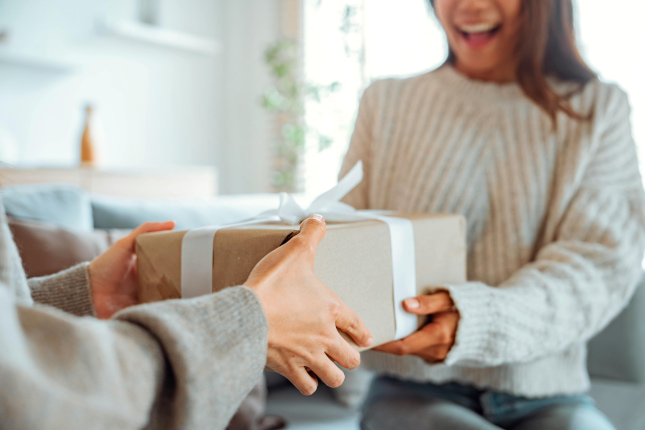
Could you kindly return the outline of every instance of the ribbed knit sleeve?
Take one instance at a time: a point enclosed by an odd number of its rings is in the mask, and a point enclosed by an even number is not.
[[[89,263],[85,262],[68,269],[52,275],[28,279],[28,283],[33,300],[37,303],[55,307],[71,314],[79,316],[96,316],[90,287],[89,276],[87,270]]]
[[[256,295],[247,287],[233,287],[215,294],[192,299],[168,301],[131,307],[119,313],[110,321],[76,317],[53,308],[18,304],[4,282],[0,282],[0,387],[0,422],[3,428],[38,429],[52,428],[69,429],[224,429],[243,399],[261,377],[266,360],[268,327],[262,307]]]
[[[560,351],[576,343],[584,342],[597,333],[625,306],[632,294],[641,271],[641,262],[645,245],[645,199],[638,167],[635,145],[631,136],[629,104],[623,92],[614,88],[595,119],[600,124],[588,164],[580,175],[578,188],[570,190],[572,194],[561,214],[550,213],[548,223],[556,225],[552,239],[540,247],[534,261],[522,267],[507,280],[494,287],[481,282],[471,282],[461,285],[447,285],[440,288],[449,291],[461,316],[455,343],[446,360],[447,365],[480,366],[498,366],[504,364],[525,363]]]
[[[371,146],[373,143],[373,123],[378,120],[375,117],[377,105],[377,93],[383,81],[377,81],[366,89],[360,103],[354,130],[349,148],[344,160],[339,177],[344,177],[358,161],[363,161],[363,166],[364,178],[370,178],[372,171],[372,165]],[[369,180],[365,179],[346,196],[342,201],[360,210],[369,209]]]

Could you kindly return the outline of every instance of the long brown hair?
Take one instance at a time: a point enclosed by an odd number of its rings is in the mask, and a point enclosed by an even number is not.
[[[577,112],[571,107],[569,100],[572,95],[579,91],[589,82],[597,78],[597,74],[585,63],[577,46],[574,27],[574,14],[572,0],[522,0],[521,17],[522,23],[516,53],[518,60],[516,73],[518,82],[526,96],[546,111],[555,126],[558,112],[562,111],[570,117],[579,120],[589,119],[590,115],[584,115]],[[578,84],[577,90],[566,94],[559,94],[548,84],[547,76]],[[453,50],[449,49],[447,62],[453,64],[456,58]],[[434,9],[434,0],[429,0],[430,4]]]

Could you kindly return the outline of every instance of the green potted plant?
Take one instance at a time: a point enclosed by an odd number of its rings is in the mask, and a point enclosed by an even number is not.
[[[301,75],[299,49],[298,44],[290,39],[282,39],[269,46],[265,52],[265,61],[274,84],[263,93],[261,100],[261,106],[276,117],[276,137],[273,145],[274,161],[272,183],[273,188],[277,191],[295,192],[302,191],[299,170],[306,147],[307,138],[312,137],[316,139],[318,144],[318,150],[322,151],[331,145],[332,139],[306,124],[304,120],[304,107],[306,99],[320,102],[323,97],[338,90],[340,85],[337,81],[327,85],[315,85],[305,82]]]

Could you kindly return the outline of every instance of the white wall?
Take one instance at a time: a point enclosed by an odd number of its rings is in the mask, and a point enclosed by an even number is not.
[[[223,46],[221,54],[211,57],[134,42],[104,35],[97,30],[97,22],[103,18],[136,20],[138,11],[136,0],[0,0],[0,30],[9,29],[11,39],[1,48],[53,58],[76,65],[71,71],[59,72],[13,65],[0,61],[0,125],[14,135],[19,145],[21,164],[72,166],[78,161],[78,145],[83,126],[83,107],[88,101],[93,104],[104,131],[105,143],[99,150],[101,165],[107,167],[137,167],[183,165],[214,165],[220,169],[220,191],[225,192],[265,191],[268,185],[267,117],[257,106],[259,96],[267,83],[261,57],[263,49],[276,37],[278,17],[273,7],[278,0],[161,0],[160,22],[162,26],[220,40]]]
[[[628,94],[632,109],[632,129],[635,140],[639,148],[641,171],[645,179],[645,34],[642,30],[642,18],[645,13],[645,2],[629,0],[615,0],[609,3],[599,0],[579,0],[577,4],[579,29],[579,38],[583,54],[590,65],[605,80],[618,83]]]
[[[220,166],[222,189],[229,193],[252,192],[270,191],[271,145],[271,137],[274,121],[259,106],[261,94],[271,83],[263,58],[267,46],[275,41],[280,34],[280,0],[224,0],[227,19],[224,25],[224,87],[223,93],[224,129],[222,152],[223,162]]]

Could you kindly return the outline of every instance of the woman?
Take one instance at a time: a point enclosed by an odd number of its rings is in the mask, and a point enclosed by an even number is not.
[[[317,380],[310,375],[310,370],[330,386],[340,386],[344,375],[332,360],[348,368],[356,367],[360,360],[359,354],[340,337],[337,327],[365,346],[371,343],[369,333],[358,317],[315,277],[313,267],[316,246],[325,234],[324,220],[317,214],[304,221],[298,235],[258,263],[245,284],[203,297],[128,307],[136,303],[136,288],[134,244],[138,234],[172,228],[174,223],[146,223],[93,261],[46,278],[26,279],[0,203],[0,429],[223,429],[246,395],[260,378],[265,365],[289,378],[305,395],[316,391]],[[112,320],[99,321],[94,315]]]
[[[365,181],[344,200],[359,209],[384,209],[411,212],[461,213],[468,219],[468,280],[464,285],[434,285],[433,294],[405,300],[404,305],[409,312],[432,316],[431,322],[407,338],[387,344],[362,357],[366,366],[391,376],[376,379],[365,406],[362,429],[613,429],[586,394],[590,384],[585,365],[585,342],[601,330],[627,303],[636,285],[645,246],[645,202],[629,120],[630,110],[627,98],[618,87],[600,82],[582,59],[575,44],[571,0],[435,0],[431,3],[446,34],[451,52],[445,65],[434,71],[410,79],[378,81],[369,87],[363,96],[354,133],[341,176],[359,160],[364,160]]]

